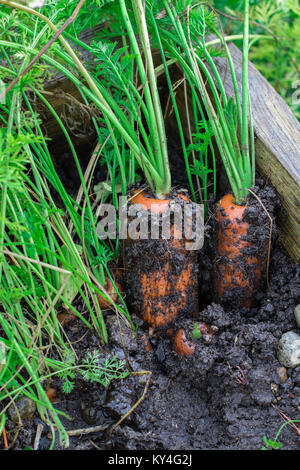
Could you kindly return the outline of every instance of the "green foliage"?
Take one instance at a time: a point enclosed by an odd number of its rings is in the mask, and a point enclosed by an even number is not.
[[[38,137],[30,133],[24,135],[20,134],[15,135],[11,133],[7,133],[6,129],[0,128],[0,186],[5,184],[15,191],[23,191],[24,187],[23,182],[26,169],[26,165],[29,161],[29,157],[24,146],[41,141]]]
[[[280,4],[271,0],[265,0],[262,4],[257,6],[253,11],[253,19],[272,32],[275,40],[271,41],[262,40],[252,46],[250,57],[258,68],[287,102],[298,119],[300,119],[300,104],[293,99],[295,94],[295,86],[299,88],[300,38],[300,4],[299,0],[293,0]]]
[[[7,384],[7,388],[6,391],[16,389],[20,386],[20,382],[17,377],[13,377],[13,371],[17,371],[21,367],[22,363],[19,356],[16,351],[15,348],[7,346],[6,353],[6,365],[0,372],[0,388],[3,384]],[[2,395],[6,394],[3,389],[0,394],[0,401]]]
[[[68,32],[78,37],[82,31],[96,26],[106,20],[107,20],[106,10],[111,8],[115,2],[115,0],[90,0],[85,2],[76,21],[76,25],[71,25]],[[54,16],[56,24],[62,24],[71,15],[78,4],[78,0],[47,0],[41,12],[50,18]]]
[[[117,42],[105,42],[96,40],[91,43],[95,57],[95,62],[96,66],[94,72],[96,76],[101,77],[101,81],[105,84],[106,88],[110,89],[111,88],[120,90],[124,97],[124,90],[129,94],[130,71],[127,69],[133,65],[134,56],[128,54],[128,48],[127,46],[119,48]],[[127,101],[123,104],[127,107]]]
[[[96,237],[96,218],[91,206],[90,195],[71,139],[63,123],[41,91],[45,80],[58,70],[69,74],[78,84],[78,72],[70,73],[73,62],[57,41],[42,58],[18,83],[6,96],[5,104],[0,105],[0,333],[0,342],[6,345],[6,362],[0,371],[0,405],[4,418],[8,402],[24,395],[37,402],[40,415],[50,426],[58,429],[62,445],[68,445],[68,436],[59,418],[60,411],[55,409],[49,400],[42,385],[44,378],[58,373],[62,373],[65,392],[70,392],[74,384],[76,364],[68,350],[70,342],[57,317],[57,307],[65,304],[87,328],[92,329],[106,343],[108,339],[104,321],[97,297],[97,283],[104,283],[104,274],[107,270],[107,263],[113,254],[112,250]],[[2,5],[0,9],[0,79],[8,83],[27,67],[30,61],[53,35],[53,31],[41,20],[16,8],[12,10]],[[47,139],[42,130],[40,118],[36,112],[36,104],[38,100],[50,111],[62,129],[73,155],[81,181],[82,195],[76,202],[67,192],[56,171],[48,146]],[[41,12],[47,12],[57,28],[68,19],[67,7],[76,7],[77,1],[66,2],[49,0]],[[73,303],[73,299],[60,289],[66,279],[59,274],[71,272],[71,280],[76,282],[76,288],[87,310],[83,316]],[[82,367],[91,381],[95,379],[108,383],[110,376],[123,377],[122,364],[107,363],[108,369],[101,374],[93,374],[91,362]],[[87,8],[79,19],[79,29],[73,30],[75,40],[80,29],[93,24],[104,13],[91,14],[97,2],[86,2]],[[77,245],[85,247],[83,258]],[[59,198],[59,208],[53,197],[54,192]],[[54,360],[58,353],[62,360]]]
[[[284,1],[272,0],[253,0],[251,3],[250,15],[251,27],[251,33],[264,35],[269,33],[273,36],[272,40],[262,38],[251,45],[249,56],[250,59],[278,92],[283,97],[290,107],[295,116],[300,120],[300,112],[299,95],[296,91],[300,89],[299,78],[300,48],[300,0],[288,0]],[[217,8],[233,18],[224,17],[220,17],[226,34],[238,34],[242,31],[241,16],[242,2],[222,0],[216,0],[211,3]]]
[[[59,274],[60,282],[61,286],[64,286],[62,293],[67,302],[72,303],[78,293],[81,286],[83,285],[84,281],[83,279],[77,277],[75,273],[71,276],[68,273],[62,272]],[[72,253],[69,250],[67,246],[62,246],[62,252],[65,257],[66,261],[69,265],[76,273],[77,264],[77,260],[74,260]],[[76,245],[76,249],[81,258],[83,254],[83,249],[81,245]],[[64,308],[68,308],[67,305],[64,304]]]
[[[75,369],[74,367],[76,363],[76,357],[73,351],[68,349],[64,350],[62,358],[63,366],[57,376],[62,380],[62,388],[63,392],[67,394],[71,393],[75,386]]]
[[[63,358],[66,367],[59,372],[58,375],[63,381],[62,390],[67,394],[71,392],[74,388],[75,384],[74,380],[77,372],[85,381],[93,383],[96,382],[102,385],[106,388],[108,387],[112,380],[120,380],[125,378],[130,374],[125,368],[126,364],[126,360],[118,360],[117,356],[109,357],[105,357],[104,361],[99,350],[94,350],[92,351],[88,351],[84,357],[81,363],[76,365],[76,360],[75,356],[71,351],[67,351]]]
[[[278,440],[279,436],[285,427],[293,423],[299,423],[300,421],[300,420],[288,420],[283,423],[279,429],[274,440],[270,439],[265,436],[263,436],[263,440],[265,444],[266,445],[262,446],[261,450],[277,450],[281,448],[283,444]]]
[[[13,303],[19,302],[23,299],[30,297],[31,295],[35,295],[37,299],[41,300],[46,294],[45,290],[41,282],[35,277],[31,277],[28,271],[18,266],[11,266],[11,271],[16,274],[16,278],[20,280],[23,286],[11,286],[9,291],[1,285],[0,288],[0,299],[6,298]]]
[[[282,443],[278,441],[270,439],[268,439],[265,435],[263,438],[265,444],[266,445],[262,447],[261,450],[277,450],[281,448],[282,447]]]
[[[204,121],[200,121],[197,126],[197,132],[191,136],[193,136],[193,143],[189,145],[188,149],[188,153],[195,152],[199,155],[199,159],[195,159],[191,170],[192,174],[199,176],[201,179],[205,189],[207,185],[207,175],[214,171],[208,167],[208,153],[211,140],[213,135],[213,131],[211,127],[207,122],[205,126]]]
[[[118,360],[116,354],[112,357],[107,356],[101,364],[101,354],[97,349],[91,352],[87,352],[85,357],[82,362],[83,368],[80,372],[85,380],[88,382],[96,382],[102,384],[106,389],[112,380],[118,379],[118,380],[126,378],[130,374],[126,369],[125,371],[126,361],[124,360]]]
[[[199,339],[203,336],[202,335],[199,329],[197,324],[194,325],[194,330],[192,332],[192,338],[195,340]]]

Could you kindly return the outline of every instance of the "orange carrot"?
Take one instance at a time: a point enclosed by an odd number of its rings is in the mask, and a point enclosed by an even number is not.
[[[118,298],[118,293],[112,283],[108,276],[106,276],[106,282],[105,289],[110,296],[114,303],[115,302],[116,302]],[[112,308],[112,304],[101,295],[97,294],[99,304],[101,309],[105,310],[106,309]],[[114,281],[117,289],[118,289],[119,293],[121,288],[120,285],[115,281]]]
[[[76,315],[72,313],[62,312],[63,313],[58,313],[57,316],[58,321],[63,325],[69,322],[75,318],[76,318]]]
[[[8,444],[6,431],[4,426],[2,432],[2,433],[4,444],[4,448],[7,449],[8,449]]]
[[[169,207],[170,199],[162,199],[164,200],[148,197],[147,193],[144,191],[141,192],[137,190],[136,189],[133,193],[133,197],[131,201],[133,203],[142,205],[147,210],[151,210],[151,212],[157,214],[161,214],[166,211],[167,211]],[[189,202],[189,200],[184,194],[180,196],[188,202]]]
[[[196,271],[197,256],[195,252],[187,250],[185,246],[185,240],[177,238],[175,225],[172,225],[170,230],[171,236],[170,240],[161,239],[155,240],[156,245],[153,244],[154,240],[133,240],[129,238],[126,242],[125,256],[127,285],[129,302],[132,310],[142,317],[145,323],[151,328],[168,329],[179,315],[197,312],[197,295],[198,283]],[[151,214],[164,214],[169,208],[172,197],[162,200],[151,197],[145,192],[139,192],[135,191],[131,200],[131,204],[140,204],[144,210]],[[178,202],[191,203],[188,197],[179,193],[173,200]],[[147,247],[147,243],[152,243],[151,248]],[[153,248],[158,252],[151,252]]]
[[[259,287],[266,269],[267,261],[267,242],[257,255],[248,254],[250,248],[253,252],[253,242],[246,239],[250,227],[249,223],[242,220],[248,205],[241,206],[234,203],[234,198],[232,194],[227,194],[222,198],[217,207],[216,218],[218,225],[216,255],[214,266],[214,285],[216,301],[222,304],[233,302],[233,306],[240,306],[251,307],[255,297],[255,292]]]
[[[195,353],[196,346],[190,341],[186,338],[186,335],[184,329],[180,329],[176,334],[174,340],[174,349],[177,354],[181,356],[192,355]]]
[[[54,388],[49,388],[46,393],[46,394],[48,398],[51,403],[55,403],[59,402],[59,400],[57,396],[56,389]]]

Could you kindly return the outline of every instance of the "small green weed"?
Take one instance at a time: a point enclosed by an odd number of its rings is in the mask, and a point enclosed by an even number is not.
[[[93,383],[94,382],[100,383],[102,385],[107,388],[113,379],[122,379],[127,377],[129,373],[125,368],[126,364],[126,360],[118,360],[116,355],[112,357],[106,357],[101,363],[101,353],[97,350],[92,351],[88,351],[82,361],[82,364],[76,365],[76,360],[75,355],[70,351],[67,352],[64,357],[64,361],[66,365],[66,368],[61,370],[58,375],[62,379],[63,383],[62,388],[64,393],[69,394],[74,389],[75,383],[75,374],[79,373],[85,381]]]
[[[282,425],[279,429],[274,440],[270,439],[265,436],[263,438],[265,445],[261,447],[261,450],[278,450],[283,447],[282,446],[283,444],[279,441],[278,440],[280,434],[285,426],[292,423],[299,423],[300,421],[300,420],[289,420],[282,424]]]
[[[280,441],[276,441],[276,438],[275,440],[269,439],[265,436],[264,435],[263,440],[265,444],[266,445],[262,447],[261,450],[277,450],[281,448],[282,447],[282,443]]]
[[[195,340],[199,339],[203,336],[202,335],[199,329],[197,324],[195,324],[194,329],[192,333],[192,338]]]

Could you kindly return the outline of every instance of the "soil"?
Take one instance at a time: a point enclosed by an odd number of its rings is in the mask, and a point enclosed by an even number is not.
[[[71,420],[61,418],[67,429],[79,429],[108,424],[108,429],[70,438],[70,449],[83,450],[107,449],[148,450],[201,450],[205,449],[232,450],[260,450],[264,444],[263,436],[274,439],[277,432],[286,419],[300,419],[300,366],[293,369],[284,369],[277,359],[278,342],[283,333],[291,330],[300,333],[294,318],[294,308],[300,301],[300,267],[292,262],[281,246],[278,231],[274,229],[270,262],[269,285],[263,285],[261,290],[256,292],[256,304],[252,309],[237,307],[233,304],[227,309],[213,302],[213,293],[211,289],[212,261],[209,255],[213,242],[213,219],[207,227],[205,248],[199,261],[199,283],[200,301],[199,313],[195,319],[185,313],[176,322],[175,329],[184,328],[189,339],[197,345],[195,355],[180,357],[174,352],[173,343],[169,337],[156,334],[149,337],[151,348],[146,352],[142,319],[132,316],[139,326],[136,334],[121,320],[122,334],[120,336],[118,320],[113,312],[105,312],[111,343],[102,350],[103,356],[109,354],[126,360],[130,371],[151,371],[152,375],[149,388],[142,402],[110,435],[109,430],[136,402],[143,395],[148,375],[130,376],[122,380],[114,380],[107,390],[101,385],[88,383],[78,376],[74,390],[68,396],[62,392],[60,379],[53,380],[51,386],[56,388],[59,401],[55,406],[69,415]],[[86,331],[76,318],[65,324],[65,331],[73,343],[80,358],[88,351],[101,347],[96,337]],[[19,433],[13,449],[24,449],[25,445],[32,448],[38,423],[43,424],[43,432],[38,446],[41,451],[50,447],[49,430],[36,415],[34,419],[25,421]],[[288,424],[279,436],[283,449],[300,449],[300,435]],[[258,179],[258,189],[263,197],[267,208],[278,210],[274,205],[274,193]],[[196,340],[192,338],[195,322],[207,325],[205,334]],[[8,432],[15,426],[9,419],[6,424]],[[62,449],[57,438],[55,448]],[[255,210],[248,215],[255,216]]]

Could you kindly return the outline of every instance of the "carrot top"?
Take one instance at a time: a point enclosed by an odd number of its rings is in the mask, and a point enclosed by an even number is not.
[[[231,54],[226,42],[228,38],[222,36],[214,23],[214,19],[210,19],[206,7],[198,3],[194,4],[187,2],[184,15],[178,13],[178,3],[168,0],[163,0],[165,10],[171,23],[171,29],[163,30],[163,24],[160,32],[164,48],[172,58],[171,63],[175,61],[180,65],[187,79],[195,88],[201,97],[229,182],[237,204],[243,204],[246,200],[249,188],[253,185],[255,173],[254,144],[254,136],[248,82],[249,15],[249,0],[245,0],[244,7],[243,53],[242,76],[242,102],[240,98],[234,65]],[[227,97],[222,78],[213,59],[213,54],[206,40],[208,25],[218,39],[209,42],[214,44],[219,43],[223,45],[228,62],[234,90],[234,97]],[[194,20],[196,16],[199,27],[195,27]]]

